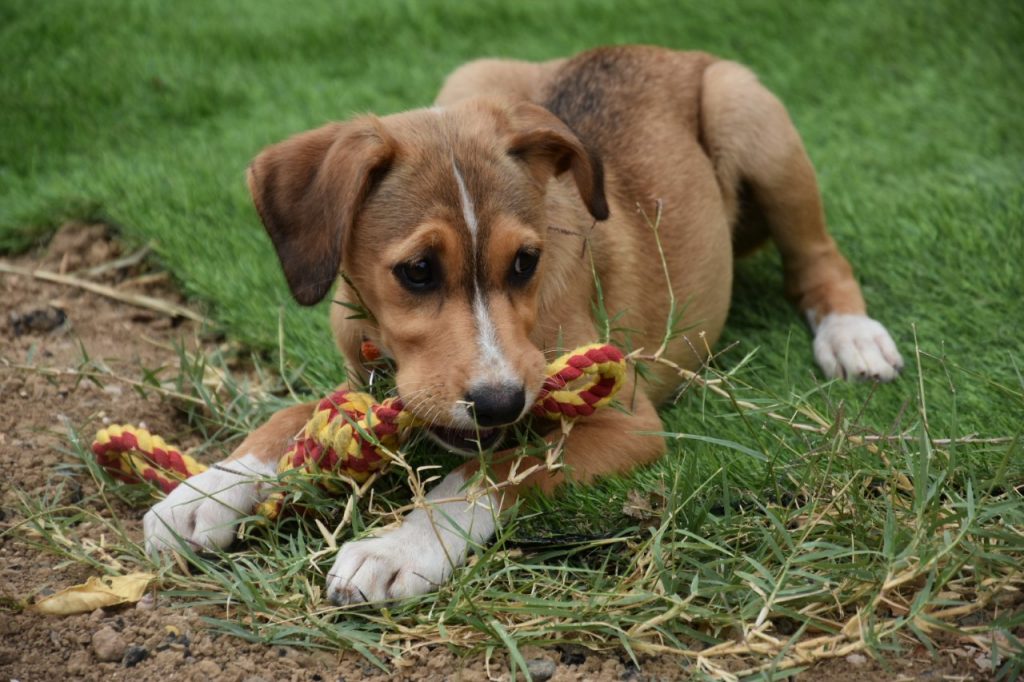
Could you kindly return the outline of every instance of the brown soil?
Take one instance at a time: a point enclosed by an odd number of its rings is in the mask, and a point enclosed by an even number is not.
[[[176,366],[175,342],[193,349],[202,348],[196,324],[120,303],[90,293],[20,275],[0,274],[0,532],[0,653],[0,680],[122,679],[141,680],[230,680],[252,682],[275,680],[481,680],[510,678],[506,658],[461,658],[443,649],[423,652],[419,659],[407,658],[385,673],[352,652],[326,653],[252,644],[205,631],[194,609],[146,598],[140,604],[69,617],[45,617],[20,607],[36,597],[84,581],[92,572],[80,564],[66,564],[5,532],[20,522],[19,495],[62,494],[77,498],[93,484],[83,476],[67,476],[58,466],[74,459],[67,451],[69,426],[88,436],[109,421],[142,423],[171,440],[191,446],[184,425],[173,408],[156,396],[142,397],[127,385],[106,381],[101,386],[69,376],[47,377],[39,369],[69,370],[81,364],[83,348],[90,358],[104,361],[116,375],[138,380],[144,368]],[[40,268],[85,276],[123,289],[171,300],[179,298],[165,279],[144,263],[93,274],[86,272],[124,255],[104,226],[71,225],[61,230],[45,250],[5,262],[27,268]],[[984,656],[971,645],[952,643],[934,659],[922,648],[883,667],[861,655],[824,662],[797,676],[800,680],[847,681],[929,679],[988,679]],[[689,677],[687,662],[665,657],[645,659],[639,669],[623,656],[554,648],[523,651],[541,679],[564,680],[665,680]],[[128,531],[141,537],[141,508],[114,507]],[[90,523],[82,523],[73,530],[80,537],[90,537]]]

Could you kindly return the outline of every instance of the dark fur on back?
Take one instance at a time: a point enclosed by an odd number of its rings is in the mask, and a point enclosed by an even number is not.
[[[623,118],[623,102],[614,94],[622,89],[622,84],[632,79],[636,72],[629,52],[613,48],[604,48],[581,54],[567,62],[549,88],[542,104],[556,115],[587,141],[598,146],[601,139],[615,130]]]
[[[700,82],[702,71],[716,59],[705,53],[678,53],[654,47],[616,46],[595,49],[576,56],[563,64],[542,94],[541,103],[570,127],[602,167],[606,166],[631,170],[617,178],[619,194],[630,204],[639,196],[643,196],[651,188],[635,182],[635,177],[644,177],[648,174],[642,170],[651,156],[652,148],[637,148],[637,140],[651,140],[651,134],[638,111],[665,112],[664,121],[672,121],[680,128],[673,131],[673,140],[684,139],[688,135],[697,141],[698,149],[704,152],[698,104],[700,97],[679,93],[679,82]]]

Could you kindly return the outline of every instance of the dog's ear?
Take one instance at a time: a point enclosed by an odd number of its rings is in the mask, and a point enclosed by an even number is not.
[[[256,208],[276,250],[287,282],[295,299],[303,305],[313,305],[325,297],[337,276],[341,260],[343,242],[349,234],[365,199],[386,170],[393,156],[393,146],[379,122],[370,116],[345,123],[335,123],[297,135],[263,150],[248,167],[247,180]]]
[[[604,188],[603,168],[599,157],[586,147],[571,129],[553,113],[536,104],[525,102],[516,105],[509,111],[513,130],[509,153],[526,161],[539,181],[546,182],[550,176],[570,171],[583,201],[591,215],[598,220],[608,219],[609,211]]]

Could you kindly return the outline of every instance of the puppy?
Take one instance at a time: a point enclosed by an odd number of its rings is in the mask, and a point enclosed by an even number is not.
[[[295,299],[308,306],[323,300],[338,279],[336,299],[366,307],[370,319],[352,319],[343,305],[331,306],[332,329],[354,379],[366,377],[359,346],[368,339],[395,362],[397,390],[409,409],[429,423],[433,438],[452,451],[477,451],[499,446],[504,428],[525,416],[542,386],[545,357],[603,337],[593,309],[598,283],[620,347],[655,349],[661,345],[672,292],[686,314],[663,356],[685,368],[698,369],[722,330],[729,309],[734,259],[771,238],[782,253],[786,293],[811,325],[815,358],[827,377],[891,380],[903,362],[886,328],[870,318],[851,268],[826,230],[815,172],[785,108],[746,67],[702,53],[635,46],[602,48],[543,64],[489,59],[468,63],[449,76],[433,107],[383,117],[363,116],[301,134],[263,150],[248,170],[248,185]],[[663,430],[655,407],[677,388],[678,379],[668,366],[654,365],[648,378],[621,390],[625,409],[606,409],[576,423],[564,446],[564,468],[496,489],[481,485],[475,458],[447,475],[398,528],[343,545],[328,578],[328,597],[339,604],[406,597],[436,589],[466,557],[469,547],[491,538],[499,513],[528,485],[549,493],[567,477],[583,482],[647,464],[665,452],[664,440],[646,434]],[[236,521],[265,496],[278,458],[312,413],[313,403],[283,409],[247,438],[226,463],[189,480],[145,514],[146,546],[152,553],[187,541],[198,547],[227,547]],[[494,483],[506,481],[513,464],[497,457],[486,473]]]

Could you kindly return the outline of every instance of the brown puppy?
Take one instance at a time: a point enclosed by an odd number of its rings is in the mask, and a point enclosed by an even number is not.
[[[686,305],[681,334],[669,344],[666,356],[686,368],[697,368],[720,333],[729,309],[733,259],[771,237],[782,252],[787,293],[811,324],[816,358],[827,376],[892,379],[903,363],[887,331],[870,317],[849,265],[827,233],[814,171],[784,107],[745,67],[706,55],[646,47],[613,47],[541,64],[494,60],[469,63],[449,77],[433,108],[327,125],[265,149],[249,168],[249,187],[296,299],[305,305],[320,302],[343,271],[336,297],[366,305],[372,320],[352,320],[343,306],[332,306],[332,329],[354,375],[365,375],[358,349],[369,338],[397,363],[397,389],[409,408],[431,424],[434,438],[453,451],[485,450],[500,443],[502,428],[522,418],[540,390],[545,357],[602,337],[592,313],[597,271],[608,314],[616,317],[614,341],[627,348],[660,346],[669,307],[669,290],[651,223],[662,206],[659,231],[672,291]],[[343,546],[328,579],[328,596],[340,603],[400,597],[426,592],[446,579],[474,543],[486,542],[494,531],[497,512],[515,498],[517,487],[488,492],[475,480],[476,460],[449,474],[399,527]],[[238,447],[226,468],[213,469],[181,486],[145,516],[147,546],[154,552],[184,540],[200,546],[227,546],[237,517],[248,513],[265,491],[257,478],[273,476],[276,459],[311,414],[312,404],[282,410]],[[655,407],[677,387],[673,374],[660,365],[641,386],[625,386],[629,411],[607,409],[575,425],[566,444],[563,472],[538,474],[524,482],[550,492],[567,474],[580,481],[637,467],[663,454],[663,440],[641,434],[662,429]],[[507,462],[489,472],[498,481],[509,474]]]

